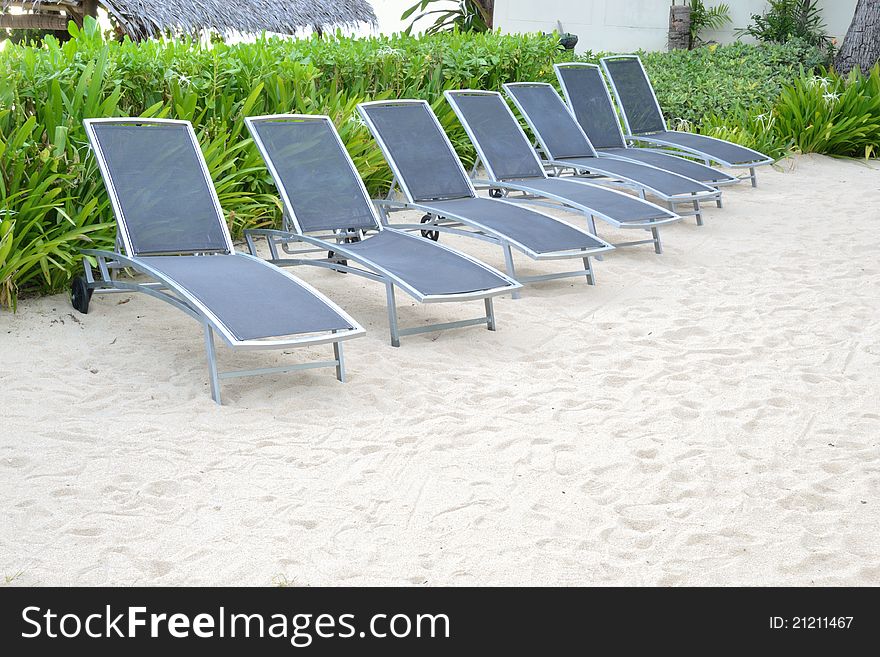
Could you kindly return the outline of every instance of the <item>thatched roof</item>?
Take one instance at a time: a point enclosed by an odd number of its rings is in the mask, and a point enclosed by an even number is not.
[[[145,38],[166,32],[194,33],[204,29],[216,30],[221,33],[259,33],[263,31],[290,34],[307,27],[330,28],[340,26],[353,26],[361,23],[376,24],[377,19],[368,0],[97,0],[132,38]],[[73,12],[81,13],[82,0],[20,0],[16,4],[32,5],[38,11],[41,4],[47,7],[69,6]],[[3,9],[11,0],[0,0]]]

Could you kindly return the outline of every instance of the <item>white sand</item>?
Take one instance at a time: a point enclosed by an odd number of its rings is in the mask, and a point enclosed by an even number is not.
[[[761,170],[759,188],[727,188],[724,210],[711,208],[701,229],[690,220],[664,230],[666,253],[658,258],[648,246],[618,251],[597,264],[598,287],[569,279],[527,287],[522,300],[498,299],[498,333],[473,328],[406,338],[400,350],[389,347],[382,286],[318,269],[296,269],[296,273],[335,299],[369,329],[368,337],[347,343],[348,384],[338,384],[331,369],[226,382],[224,408],[210,402],[200,328],[183,314],[143,295],[95,298],[89,316],[76,315],[64,296],[23,301],[17,314],[0,313],[0,499],[0,575],[15,584],[429,584],[880,584],[880,170],[859,163],[810,156]],[[403,324],[461,319],[479,313],[480,303],[416,306],[400,295]],[[272,365],[330,353],[326,346],[308,353],[239,355],[220,348],[221,366]],[[501,251],[469,239],[447,241],[502,267]],[[559,267],[520,260],[523,272],[542,273]],[[621,237],[600,224],[602,236]]]

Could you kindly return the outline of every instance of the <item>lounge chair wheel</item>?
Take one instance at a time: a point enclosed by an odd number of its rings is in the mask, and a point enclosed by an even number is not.
[[[502,190],[495,188],[490,188],[488,193],[491,198],[501,198],[502,196]]]
[[[436,242],[439,240],[439,230],[421,230],[421,236]],[[432,214],[425,214],[421,219],[420,223],[428,223],[432,221]]]
[[[335,256],[335,252],[331,250],[332,251],[328,251],[327,256],[329,260],[333,260]],[[348,264],[346,259],[339,259],[337,262],[342,265],[345,266]],[[349,272],[341,271],[337,273],[347,274]]]
[[[94,290],[89,286],[84,276],[76,276],[71,283],[71,292],[70,297],[72,306],[81,313],[86,314],[88,313],[90,301]]]
[[[347,244],[358,242],[360,241],[360,237],[349,237],[351,238],[346,238],[342,241]],[[340,265],[345,266],[349,265],[347,259],[338,259],[337,261]],[[328,259],[333,260],[335,257],[335,252],[331,250],[328,253]],[[341,271],[338,273],[346,274],[349,272]]]

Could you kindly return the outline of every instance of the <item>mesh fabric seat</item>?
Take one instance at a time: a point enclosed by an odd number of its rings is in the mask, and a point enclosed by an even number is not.
[[[388,199],[379,203],[386,213],[403,208],[414,208],[428,213],[424,218],[438,233],[446,231],[483,238],[499,243],[504,249],[508,275],[515,276],[511,247],[535,259],[580,257],[584,260],[585,270],[525,278],[519,277],[520,281],[583,275],[592,283],[593,277],[589,256],[614,247],[587,232],[568,225],[548,215],[492,199],[478,199],[454,149],[426,101],[400,100],[364,103],[358,105],[358,110],[379,144],[394,174],[394,185],[398,185],[406,201],[399,202]],[[517,166],[516,173],[527,173],[530,165],[536,177],[543,174],[524,158]]]
[[[600,157],[587,136],[567,109],[564,102],[551,85],[544,83],[513,83],[502,85],[528,122],[541,146],[547,161],[558,168],[570,168],[576,171],[587,171],[629,184],[648,192],[666,201],[690,201],[701,198],[715,198],[719,195],[717,190],[695,180],[661,169],[633,162],[624,162]]]
[[[630,147],[625,140],[607,85],[598,65],[583,63],[555,64],[555,69],[570,109],[575,118],[600,156],[631,160],[672,172],[714,186],[736,182],[736,178],[705,165],[670,154]]]
[[[530,209],[508,203],[482,198],[472,198],[425,202],[423,207],[441,216],[460,218],[469,218],[490,230],[502,232],[512,241],[537,254],[548,254],[569,251],[603,249],[607,243],[567,224],[542,215],[537,215]]]
[[[616,56],[603,58],[601,64],[611,82],[624,122],[628,138],[646,143],[673,148],[698,157],[708,162],[716,162],[724,166],[749,168],[752,185],[756,185],[755,167],[772,163],[772,159],[761,153],[723,140],[696,134],[669,130],[650,82],[639,58],[635,56]]]
[[[679,220],[678,216],[658,206],[613,189],[569,178],[548,178],[542,164],[504,98],[497,92],[466,90],[447,90],[444,94],[467,132],[486,171],[487,179],[476,181],[495,189],[506,191],[509,199],[516,199],[511,193],[521,192],[529,196],[542,197],[559,203],[584,214],[593,233],[596,232],[594,217],[598,217],[617,227],[630,228],[650,228],[654,239],[626,243],[631,244],[654,243],[656,249],[660,249],[659,235],[656,231],[657,226]]]
[[[100,278],[97,282],[86,260],[84,282],[74,282],[74,305],[86,313],[92,292],[140,291],[167,302],[203,323],[213,398],[220,404],[220,378],[333,365],[340,379],[345,378],[339,341],[363,334],[363,329],[332,302],[282,270],[249,255],[235,253],[220,205],[191,125],[187,122],[150,119],[88,119],[85,126],[108,190],[118,224],[119,240],[126,253],[85,250],[98,261]],[[334,361],[265,369],[220,373],[217,368],[213,337],[215,331],[234,349],[282,348],[331,342],[334,346]],[[128,267],[147,277],[148,283],[129,283],[110,275],[111,270]]]
[[[495,328],[491,297],[519,288],[518,283],[485,264],[449,248],[409,234],[382,226],[362,182],[329,117],[302,115],[276,115],[265,117],[247,117],[246,123],[272,174],[284,204],[287,234],[277,231],[248,231],[249,238],[262,235],[270,242],[270,253],[276,253],[273,240],[291,239],[322,247],[334,254],[337,260],[272,256],[272,262],[279,264],[311,264],[354,273],[385,282],[388,292],[388,309],[392,344],[398,346],[400,335],[427,330],[436,325],[414,329],[398,329],[393,289],[399,287],[421,302],[485,299],[486,317],[456,323],[462,326],[481,322]],[[363,268],[350,267],[347,261],[354,261]],[[347,236],[341,244],[338,238],[341,233]]]

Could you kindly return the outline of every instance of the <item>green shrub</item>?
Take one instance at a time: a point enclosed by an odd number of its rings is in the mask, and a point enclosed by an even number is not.
[[[866,77],[857,68],[845,79],[830,71],[821,71],[820,76],[805,72],[783,90],[774,105],[766,111],[742,110],[733,115],[711,117],[701,128],[704,133],[735,141],[778,157],[787,151],[870,158],[880,154],[880,63]]]
[[[699,44],[703,42],[699,35],[704,30],[718,30],[726,24],[731,22],[730,11],[730,6],[725,3],[721,3],[707,8],[702,0],[689,0],[689,4],[691,9],[690,19],[689,48],[692,49]]]
[[[797,40],[783,45],[769,44],[753,45],[738,43],[725,46],[711,46],[690,50],[677,50],[669,52],[639,52],[665,115],[674,127],[687,126],[697,127],[710,116],[731,114],[739,108],[769,108],[786,84],[796,77],[801,66],[811,69],[826,62],[826,57],[819,49]],[[584,53],[577,60],[596,63],[603,54]]]
[[[877,155],[880,144],[880,64],[866,77],[857,68],[845,79],[830,71],[825,72],[820,76],[804,75],[783,91],[774,108],[778,132],[792,137],[795,149],[804,153],[823,153],[832,155],[870,157]]]
[[[405,35],[360,39],[338,37],[297,40],[262,38],[253,43],[201,45],[186,39],[137,43],[105,41],[93,20],[81,30],[71,27],[73,38],[64,44],[49,36],[39,47],[8,43],[0,55],[0,192],[0,306],[14,306],[19,294],[62,290],[78,266],[80,247],[112,247],[115,231],[112,213],[82,126],[83,118],[109,116],[165,117],[192,120],[234,236],[251,227],[276,225],[281,210],[270,178],[243,125],[245,115],[286,112],[327,114],[333,119],[371,194],[386,192],[391,176],[380,151],[354,111],[358,101],[396,97],[428,99],[467,166],[474,161],[473,149],[441,93],[448,88],[500,89],[503,82],[521,80],[555,81],[553,63],[573,56],[560,51],[556,36],[447,33],[419,39]],[[705,120],[712,130],[726,117],[743,115],[754,123],[752,111],[766,111],[808,53],[802,45],[758,46],[735,45],[687,52],[642,54],[668,118],[688,121],[697,130]],[[730,129],[742,141],[758,138],[746,120]]]
[[[57,127],[49,143],[39,144],[36,133],[39,129],[36,117],[32,115],[20,125],[12,126],[10,109],[0,109],[0,306],[16,306],[18,287],[34,287],[47,292],[57,291],[67,284],[70,272],[79,261],[76,250],[86,246],[108,247],[113,244],[111,224],[100,222],[106,217],[108,206],[105,196],[97,194],[94,166],[81,166],[84,154],[75,144],[68,147],[68,136],[65,127]],[[89,181],[78,180],[76,169],[89,176]],[[78,196],[84,192],[87,197],[84,201]]]
[[[816,0],[769,0],[768,9],[762,14],[752,14],[752,24],[737,32],[751,36],[762,42],[769,43],[785,43],[794,38],[801,39],[815,46],[830,50],[833,44],[827,32],[822,16],[822,9]]]
[[[449,87],[499,88],[505,80],[549,78],[558,46],[556,39],[540,36],[464,35],[454,33],[419,39],[403,35],[368,39],[341,38],[294,40],[264,38],[249,44],[202,46],[187,39],[138,43],[105,41],[93,20],[81,30],[71,26],[73,39],[63,44],[50,36],[38,47],[8,43],[0,55],[0,205],[0,306],[14,306],[19,293],[59,291],[77,269],[82,246],[112,247],[115,230],[111,209],[82,127],[83,118],[109,116],[151,116],[192,120],[233,233],[238,237],[245,228],[274,225],[280,217],[279,203],[266,169],[243,126],[246,115],[286,112],[327,114],[333,118],[372,195],[387,190],[391,176],[379,149],[355,114],[358,101],[391,97],[417,97],[431,101],[466,161],[473,161],[472,149],[441,93]]]

